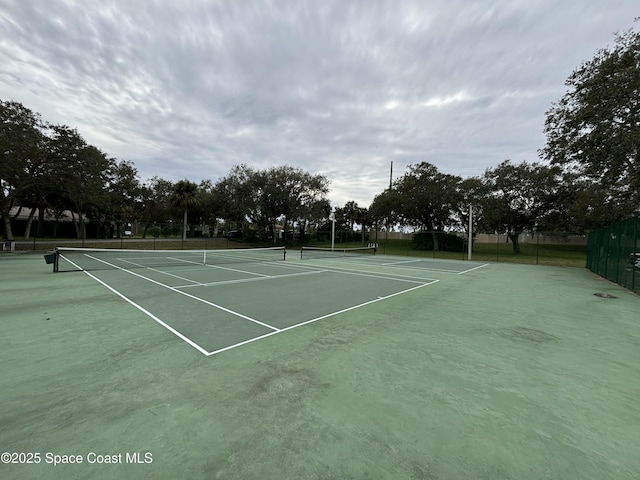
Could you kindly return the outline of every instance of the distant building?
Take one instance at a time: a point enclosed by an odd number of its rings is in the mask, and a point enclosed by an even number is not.
[[[78,221],[79,215],[70,210],[56,211],[49,209],[45,209],[43,217],[44,225],[39,226],[40,216],[39,208],[34,209],[26,207],[14,207],[10,209],[11,226],[14,237],[24,237],[28,227],[30,229],[29,236],[35,236],[39,231],[42,236],[51,237],[76,237],[76,228],[73,221]],[[83,215],[83,219],[88,230],[87,235],[91,231],[96,230],[87,216]]]

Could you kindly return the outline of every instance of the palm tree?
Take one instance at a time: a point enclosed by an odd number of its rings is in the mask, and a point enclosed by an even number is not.
[[[170,203],[174,206],[183,209],[183,230],[182,239],[186,240],[187,224],[187,214],[189,209],[197,207],[199,203],[197,195],[198,193],[198,185],[185,179],[186,180],[181,180],[174,184],[170,198]]]
[[[345,204],[344,211],[345,218],[349,225],[350,232],[354,231],[353,230],[354,224],[356,222],[356,218],[359,208],[358,204],[354,201],[350,201]]]

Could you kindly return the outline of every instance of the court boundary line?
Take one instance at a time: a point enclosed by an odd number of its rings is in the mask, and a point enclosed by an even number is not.
[[[300,327],[356,309],[378,302],[428,286],[439,282],[441,280],[431,280],[431,281],[397,292],[384,296],[380,296],[375,299],[365,302],[337,311],[333,312],[283,328],[276,332],[270,332],[261,336],[250,339],[206,353],[207,356],[212,356],[256,341]]]
[[[367,267],[376,266],[380,267],[403,268],[400,264],[412,263],[424,261],[428,262],[432,259],[426,258],[416,258],[410,260],[386,263],[370,263],[342,260],[340,258],[334,259],[324,259],[318,258],[316,259],[309,259],[305,261],[313,262],[315,260],[319,260],[320,262],[335,263],[344,263],[352,265],[367,266]],[[488,265],[490,264],[487,263],[462,271],[433,268],[412,268],[415,270],[429,271],[448,274],[459,275]],[[462,262],[459,260],[450,260],[454,262]],[[447,260],[445,259],[435,259],[438,260]]]
[[[480,265],[469,269],[458,273],[458,275],[461,275],[478,269],[489,266],[488,262],[484,264]]]
[[[256,277],[269,277],[266,275],[254,272],[249,272],[235,268],[226,267],[219,265],[215,265],[203,263],[199,263],[183,259],[171,257],[166,257],[166,258],[195,267],[209,268],[213,268],[232,271],[252,275]],[[144,265],[133,262],[125,258],[118,258],[117,260],[134,265],[141,268],[153,270],[169,276],[175,276],[189,282],[189,279],[183,278],[168,272],[164,272],[153,267],[149,267]],[[105,260],[104,263],[108,263]]]
[[[433,280],[431,279],[418,280],[416,279],[409,279],[409,277],[403,278],[391,278],[390,276],[382,274],[377,274],[370,272],[354,272],[346,270],[343,271],[337,270],[336,273],[347,275],[363,276],[368,277],[382,279],[397,281],[412,283],[424,283],[425,280]]]
[[[160,325],[197,350],[202,354],[207,355],[207,350],[183,334],[160,319],[152,313],[117,290],[88,271],[82,269],[72,261],[66,258],[64,259],[81,270],[84,273],[128,303],[145,314]]]
[[[417,263],[425,261],[429,263],[430,259],[422,258],[414,258],[416,259],[395,262],[379,264],[382,266],[388,266],[393,267],[398,266],[402,264]],[[460,274],[461,272],[457,270],[453,270],[442,268],[414,268],[414,270],[423,270],[436,272],[440,273],[451,274]]]
[[[312,267],[308,268],[315,273],[331,272],[345,275],[352,274],[382,279],[400,281],[419,284],[413,287],[390,294],[336,311],[282,328],[275,327],[208,301],[134,272],[87,254],[88,257],[122,271],[195,300],[199,301],[241,318],[252,321],[273,331],[218,349],[209,351],[160,319],[155,315],[88,271],[83,269],[73,262],[65,257],[63,258],[80,270],[153,320],[157,323],[206,356],[211,356],[281,333],[350,311],[434,284],[440,281],[435,279],[413,280],[400,279],[391,277],[401,275],[381,275],[344,271],[337,269],[319,269]],[[260,277],[246,280],[260,280]]]
[[[95,260],[96,260],[119,270],[135,276],[175,292],[211,306],[236,316],[260,325],[272,330],[278,331],[280,329],[235,311],[188,293],[144,276],[132,271],[123,268],[92,256],[90,255],[86,255]]]
[[[172,288],[180,289],[198,287],[204,287],[233,284],[254,282],[259,281],[271,280],[296,276],[312,275],[327,272],[329,270],[314,270],[312,271],[301,272],[288,274],[268,276],[263,276],[254,278],[250,278],[231,280],[225,280],[216,282],[198,283],[187,285],[180,285]]]
[[[320,270],[329,271],[346,274],[357,274],[375,277],[378,278],[392,280],[401,280],[393,277],[400,277],[416,283],[429,282],[433,281],[435,279],[415,276],[397,273],[379,272],[374,272],[363,270],[359,272],[354,272],[353,270],[346,267],[328,266],[310,265],[296,264],[303,268],[313,270]],[[364,264],[350,263],[350,264],[371,266],[376,264]]]
[[[166,272],[153,267],[149,267],[141,265],[131,262],[127,262],[127,260],[124,260],[124,261],[145,269],[146,269],[168,276],[189,282],[193,283],[197,286],[198,282],[192,280],[175,274],[175,273]],[[193,270],[187,270],[190,271],[195,271],[195,269]],[[123,260],[124,259],[117,259],[119,260]]]

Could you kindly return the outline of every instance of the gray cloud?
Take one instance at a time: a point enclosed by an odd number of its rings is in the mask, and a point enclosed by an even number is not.
[[[331,200],[337,205],[353,199],[365,207],[388,184],[390,160],[398,176],[408,164],[426,160],[444,172],[465,176],[476,175],[506,159],[535,161],[545,139],[542,133],[545,111],[565,92],[564,81],[581,62],[592,58],[597,49],[613,43],[613,33],[632,27],[638,12],[636,1],[619,0],[614,9],[600,1],[424,1],[340,0],[323,2],[294,0],[147,1],[0,0],[0,90],[0,98],[16,100],[41,113],[46,120],[76,127],[88,141],[115,157],[134,161],[143,180],[155,175],[170,179],[217,180],[240,162],[260,168],[285,163],[328,176],[332,183]]]

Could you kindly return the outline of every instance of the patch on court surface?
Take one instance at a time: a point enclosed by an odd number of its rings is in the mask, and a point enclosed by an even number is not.
[[[57,271],[81,270],[205,355],[212,355],[280,333],[427,286],[438,281],[405,273],[377,272],[343,262],[341,267],[326,261],[324,266],[318,262],[284,261],[284,249],[253,249],[234,251],[135,251],[84,249],[61,249],[56,264]]]

